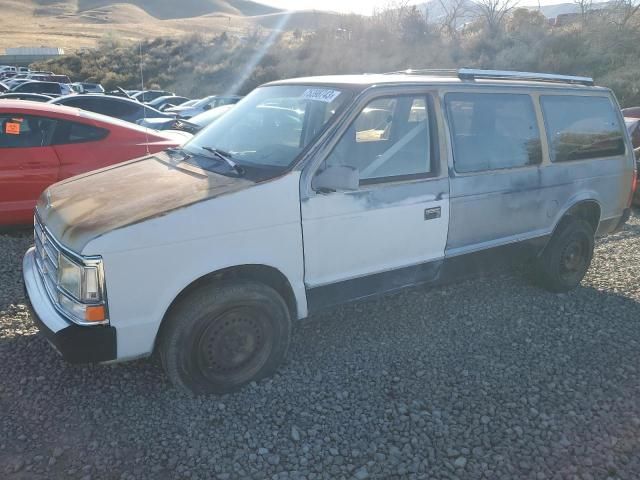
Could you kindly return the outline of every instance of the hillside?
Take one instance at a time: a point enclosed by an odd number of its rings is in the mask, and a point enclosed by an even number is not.
[[[77,3],[77,8],[79,12],[105,7],[112,7],[117,4],[130,4],[139,8],[155,18],[163,20],[182,18],[191,18],[214,13],[241,16],[252,16],[269,14],[278,12],[280,10],[247,0],[180,0],[179,2],[167,0],[122,0],[118,1],[106,0],[77,0],[77,2],[69,1],[60,3]],[[39,0],[41,2],[51,3],[46,0]]]
[[[284,12],[250,0],[0,0],[0,51],[7,47],[26,46],[51,46],[64,48],[67,52],[96,47],[102,40],[123,43],[158,37],[168,38],[192,34],[213,35],[225,32],[245,36],[257,28],[293,30],[297,28],[315,28],[332,15],[322,12]]]

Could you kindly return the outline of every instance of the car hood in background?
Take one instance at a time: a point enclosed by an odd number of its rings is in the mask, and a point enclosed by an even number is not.
[[[37,205],[38,215],[56,239],[71,250],[80,253],[90,241],[111,231],[162,215],[186,206],[250,187],[254,182],[241,178],[223,176],[173,159],[165,152],[75,177],[53,185],[41,195]]]
[[[165,117],[160,117],[156,118],[144,118],[137,121],[136,123],[141,126],[154,129],[159,130],[169,127],[176,121],[172,116],[171,118]]]
[[[162,136],[167,137],[172,140],[178,142],[181,146],[193,137],[193,135],[185,131],[177,130],[169,129],[171,130],[162,130]]]
[[[179,106],[164,110],[164,113],[177,115],[179,117],[189,117],[194,116],[200,113],[205,110],[199,108],[195,108],[191,106],[187,107],[181,107]]]

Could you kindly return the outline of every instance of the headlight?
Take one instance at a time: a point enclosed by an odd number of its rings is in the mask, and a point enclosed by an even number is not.
[[[82,268],[67,258],[64,254],[60,254],[59,259],[59,272],[58,285],[72,296],[78,299],[82,298]]]
[[[58,304],[76,323],[89,324],[102,323],[106,322],[106,309],[103,303],[100,272],[100,262],[89,265],[82,265],[68,257],[63,253],[59,253],[58,286],[59,290],[58,299]]]

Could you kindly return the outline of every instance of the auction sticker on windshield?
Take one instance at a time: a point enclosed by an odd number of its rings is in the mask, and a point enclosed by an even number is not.
[[[309,88],[303,93],[302,98],[306,100],[315,100],[323,102],[330,103],[334,100],[339,96],[341,92],[336,90],[321,88]]]

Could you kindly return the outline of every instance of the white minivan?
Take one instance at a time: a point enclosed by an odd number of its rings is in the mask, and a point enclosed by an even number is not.
[[[286,355],[292,323],[324,308],[418,284],[435,284],[476,273],[502,260],[527,262],[533,279],[553,293],[575,289],[590,266],[595,237],[615,231],[627,220],[636,177],[632,149],[617,102],[609,89],[594,86],[589,78],[515,72],[463,70],[448,72],[422,72],[305,78],[274,82],[258,88],[184,146],[60,182],[42,194],[35,211],[35,245],[24,257],[24,279],[36,323],[69,362],[115,362],[147,356],[157,350],[170,380],[193,393],[228,392],[273,373]]]

